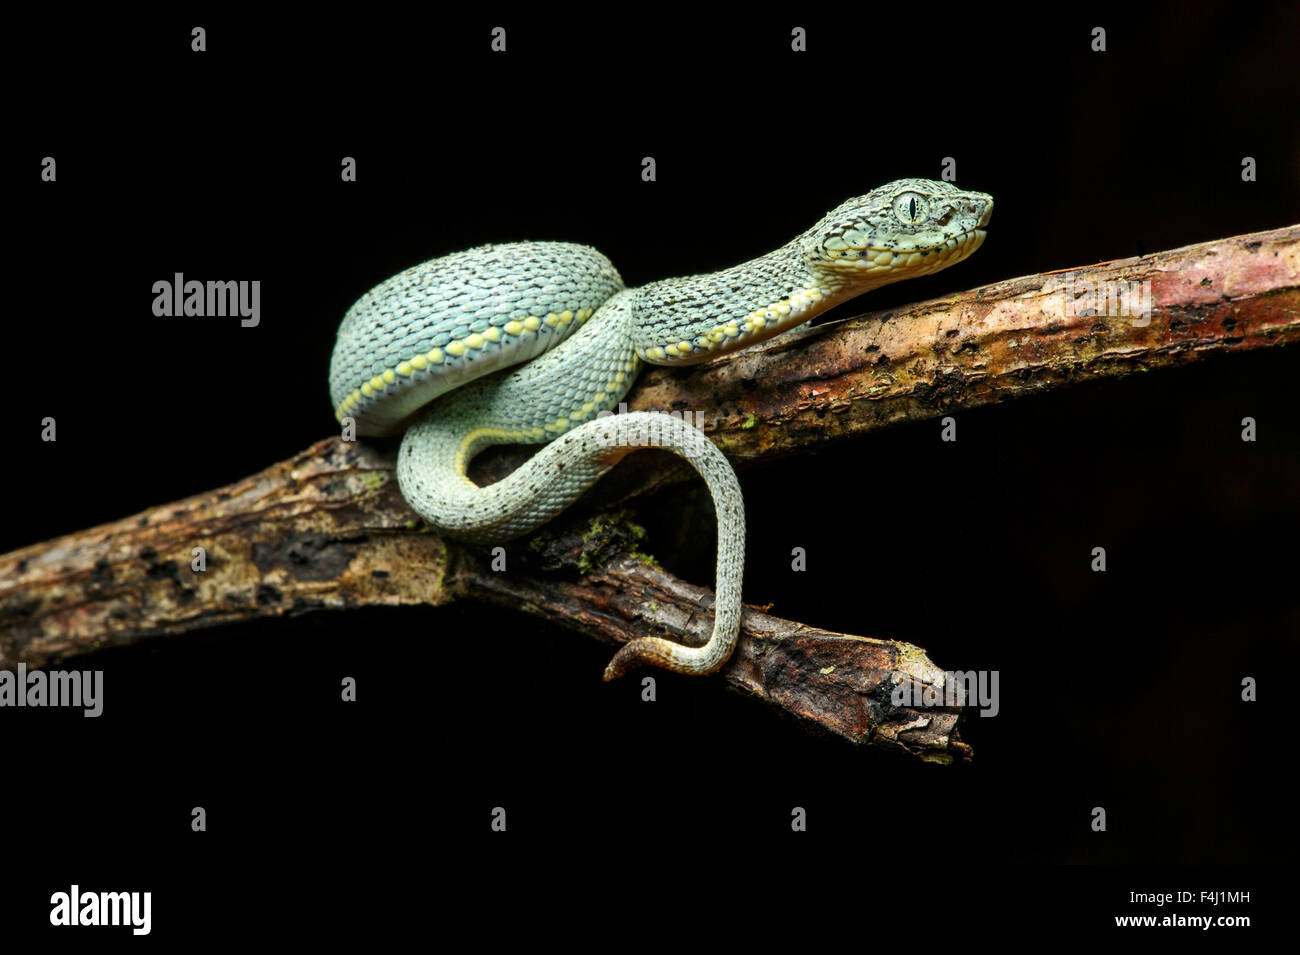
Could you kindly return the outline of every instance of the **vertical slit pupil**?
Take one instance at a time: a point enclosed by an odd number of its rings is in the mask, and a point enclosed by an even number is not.
[[[916,200],[914,196],[909,199],[909,214],[911,219],[915,220],[916,216]]]

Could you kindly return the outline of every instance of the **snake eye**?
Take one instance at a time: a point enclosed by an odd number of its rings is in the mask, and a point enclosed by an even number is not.
[[[927,207],[925,197],[913,192],[907,192],[898,196],[894,201],[894,212],[897,219],[904,225],[913,225],[917,223],[927,215]]]

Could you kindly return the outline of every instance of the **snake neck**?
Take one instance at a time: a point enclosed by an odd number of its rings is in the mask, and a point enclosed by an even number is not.
[[[722,271],[654,282],[637,289],[636,352],[643,361],[662,365],[693,364],[770,338],[809,319],[859,292],[837,277],[815,273],[807,264],[799,238],[772,252]]]

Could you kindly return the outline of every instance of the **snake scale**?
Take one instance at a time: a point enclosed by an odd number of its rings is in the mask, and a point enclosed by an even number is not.
[[[446,536],[482,543],[500,543],[535,529],[566,508],[628,452],[647,445],[662,446],[686,458],[704,479],[714,501],[718,533],[713,631],[706,645],[693,648],[655,637],[631,639],[614,656],[603,674],[607,681],[645,663],[691,674],[711,674],[728,660],[740,629],[745,526],[742,493],[729,462],[701,431],[678,418],[650,412],[610,414],[632,385],[642,364],[683,365],[696,363],[766,340],[870,289],[941,270],[966,258],[983,243],[992,197],[936,181],[903,178],[839,205],[803,234],[768,254],[714,273],[667,279],[628,290],[610,261],[589,246],[556,242],[517,242],[477,247],[416,265],[374,287],[349,308],[339,328],[331,362],[329,389],[339,421],[353,420],[358,436],[403,433],[396,470],[402,495],[419,516]],[[481,488],[466,475],[475,453],[499,443],[529,443],[546,445],[505,479]]]

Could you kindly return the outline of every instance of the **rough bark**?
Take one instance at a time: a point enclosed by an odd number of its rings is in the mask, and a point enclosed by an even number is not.
[[[615,643],[653,632],[694,643],[707,634],[706,593],[673,578],[639,557],[622,521],[587,521],[581,515],[686,476],[663,454],[649,468],[625,462],[580,507],[534,541],[535,569],[503,576],[484,571],[477,556],[441,539],[412,519],[394,484],[391,451],[329,438],[241,483],[0,557],[0,667],[47,665],[88,650],[250,618],[364,605],[439,604],[462,598],[490,600],[561,621],[575,629]],[[858,435],[894,422],[927,418],[1075,382],[1182,364],[1201,357],[1289,343],[1300,337],[1300,225],[1076,270],[1014,279],[903,309],[789,333],[762,346],[689,369],[652,369],[628,398],[632,410],[694,411],[712,439],[739,464],[790,453],[815,443]],[[970,756],[955,734],[958,710],[894,707],[888,693],[900,680],[936,684],[944,675],[911,645],[822,631],[749,610],[739,651],[725,672],[727,683],[840,735],[943,762]],[[1082,284],[1063,294],[1061,284],[1070,277],[1077,283],[1151,282],[1151,321],[1069,307]],[[526,451],[492,454],[479,472],[486,479],[510,470]],[[191,569],[196,546],[206,549],[206,570]]]

